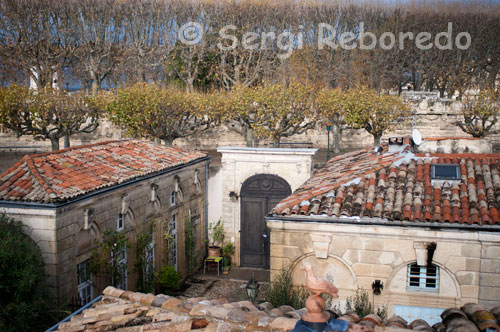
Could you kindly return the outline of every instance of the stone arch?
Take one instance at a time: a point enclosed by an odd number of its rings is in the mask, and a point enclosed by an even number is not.
[[[266,225],[265,216],[277,203],[291,194],[291,188],[287,181],[278,176],[269,174],[258,174],[249,177],[244,181],[240,191],[240,226],[241,242],[240,246],[241,264],[243,266],[265,268],[269,268],[270,259],[269,255],[270,251],[269,233]]]
[[[302,269],[302,263],[305,262],[310,263],[316,276],[328,279],[333,278],[333,282],[336,287],[342,290],[346,290],[355,291],[357,288],[357,278],[353,270],[347,262],[340,257],[329,254],[326,259],[318,259],[314,253],[308,253],[297,258],[291,265],[294,284],[301,285],[299,284],[304,284],[304,272]]]
[[[439,296],[454,298],[461,298],[460,286],[453,272],[438,262],[433,261],[433,264],[439,267]],[[409,264],[417,262],[414,259],[403,263],[394,268],[387,280],[386,287],[387,291],[396,292],[407,292],[407,268]]]
[[[146,206],[146,219],[150,219],[159,215],[162,203],[160,197],[157,196],[154,201],[148,201],[148,203]]]
[[[76,245],[74,246],[75,256],[76,257],[90,253],[92,249],[94,249],[97,243],[101,241],[102,234],[99,225],[94,221],[92,221],[88,228],[84,229],[82,226],[77,234],[73,235],[74,241]]]

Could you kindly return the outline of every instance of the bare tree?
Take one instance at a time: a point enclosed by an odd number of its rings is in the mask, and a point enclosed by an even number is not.
[[[78,5],[74,24],[76,25],[77,31],[78,48],[76,54],[77,62],[81,67],[74,72],[85,84],[90,87],[93,94],[101,87],[103,82],[115,69],[117,65],[122,59],[123,47],[120,43],[123,37],[123,26],[125,23],[123,19],[123,6],[112,0],[81,0]]]

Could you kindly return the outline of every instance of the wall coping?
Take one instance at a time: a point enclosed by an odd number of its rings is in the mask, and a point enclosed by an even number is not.
[[[313,149],[301,148],[265,148],[243,147],[218,147],[216,151],[221,153],[236,154],[257,154],[280,155],[308,155],[312,156],[319,150],[314,148]]]

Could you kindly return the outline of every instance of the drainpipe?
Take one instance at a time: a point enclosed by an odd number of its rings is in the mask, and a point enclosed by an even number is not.
[[[208,247],[207,249],[208,241],[208,189],[209,169],[209,161],[206,162],[205,171],[205,256],[207,256],[208,252]]]

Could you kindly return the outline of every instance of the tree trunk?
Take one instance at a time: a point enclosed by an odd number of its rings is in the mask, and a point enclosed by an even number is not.
[[[70,137],[69,135],[65,135],[64,138],[64,148],[69,148],[70,146]]]
[[[173,145],[174,138],[170,137],[166,137],[168,138],[164,138],[163,141],[166,143],[164,144],[170,147]]]
[[[273,148],[279,148],[280,146],[280,138],[275,138],[273,141]]]
[[[381,137],[380,135],[373,135],[374,139],[374,146],[376,146],[380,145]]]
[[[341,132],[340,127],[336,122],[332,123],[332,151],[337,154],[340,153],[340,148]]]
[[[59,138],[50,138],[51,144],[51,149],[52,151],[56,151],[59,150]]]
[[[92,95],[96,95],[97,91],[99,87],[99,85],[96,79],[93,79],[91,85],[91,91]]]
[[[249,127],[247,127],[246,132],[246,146],[249,147],[254,147],[254,140],[253,133],[253,129]]]

